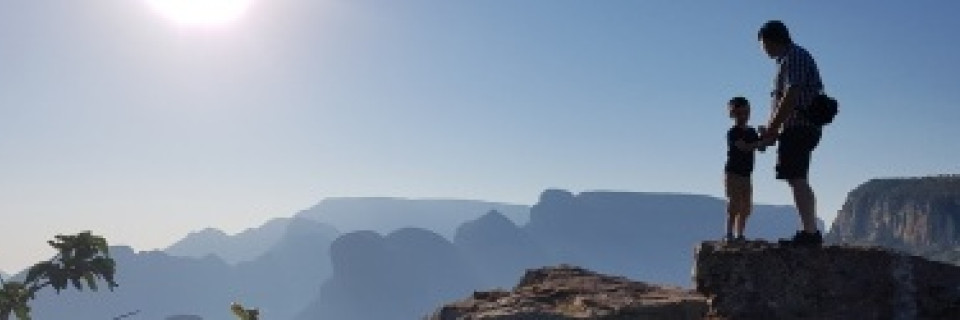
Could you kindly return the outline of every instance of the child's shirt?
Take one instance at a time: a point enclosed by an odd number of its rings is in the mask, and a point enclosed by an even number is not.
[[[735,142],[741,140],[747,143],[753,143],[759,140],[759,136],[756,130],[750,126],[740,127],[735,126],[727,131],[727,144],[728,146],[727,159],[725,167],[725,172],[729,173],[733,173],[744,176],[750,176],[754,167],[755,151],[751,149],[744,151],[736,147]]]

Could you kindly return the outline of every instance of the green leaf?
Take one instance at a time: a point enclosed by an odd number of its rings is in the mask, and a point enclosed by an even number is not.
[[[49,262],[42,262],[36,264],[29,269],[26,277],[25,278],[25,282],[30,283],[34,282],[42,276],[46,276],[49,272],[54,267],[53,263]]]
[[[62,290],[66,288],[68,280],[60,271],[61,270],[56,270],[50,277],[50,284],[54,287],[58,294]]]
[[[19,320],[30,320],[31,318],[29,314],[30,309],[28,306],[24,305],[18,305],[20,306],[16,306],[15,305],[14,312],[16,316]]]
[[[109,245],[105,239],[101,237],[101,238],[97,239],[99,240],[96,245],[97,249],[105,256],[109,257]]]
[[[92,272],[87,272],[84,276],[85,279],[88,285],[92,291],[97,291],[98,289],[94,275]]]
[[[70,280],[76,289],[80,291],[84,291],[83,290],[82,282],[77,278],[71,278]]]

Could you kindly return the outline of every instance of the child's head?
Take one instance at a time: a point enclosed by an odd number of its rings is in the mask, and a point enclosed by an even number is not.
[[[750,114],[750,108],[748,100],[743,97],[739,96],[731,99],[728,103],[728,109],[730,118],[734,119],[737,124],[745,124],[748,122]]]

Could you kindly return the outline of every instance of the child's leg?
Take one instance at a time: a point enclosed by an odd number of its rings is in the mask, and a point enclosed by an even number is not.
[[[750,177],[741,177],[741,185],[740,183],[741,191],[740,198],[742,199],[737,211],[737,215],[735,232],[737,236],[745,236],[745,227],[748,219],[752,211],[752,182]]]
[[[727,199],[726,210],[727,214],[726,221],[726,226],[725,230],[728,237],[733,237],[734,228],[737,220],[736,218],[738,207],[737,197],[736,195],[735,176],[726,172],[724,182],[725,188],[725,192]]]

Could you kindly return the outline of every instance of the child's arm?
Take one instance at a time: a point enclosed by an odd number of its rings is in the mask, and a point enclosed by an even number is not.
[[[761,136],[755,136],[752,142],[747,142],[742,138],[738,140],[733,144],[740,150],[746,152],[753,151],[759,149],[763,152],[763,148],[771,146],[776,142],[775,138],[771,139],[765,139]],[[762,128],[761,131],[765,131]]]

